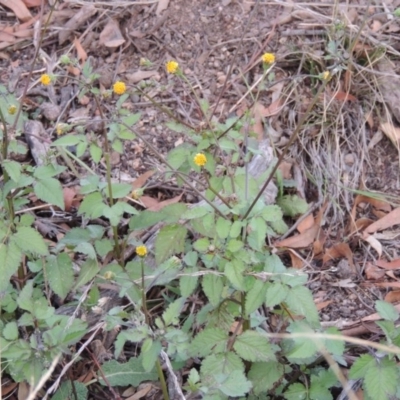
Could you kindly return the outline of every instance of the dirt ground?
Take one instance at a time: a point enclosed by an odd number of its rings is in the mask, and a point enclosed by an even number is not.
[[[310,274],[310,284],[324,325],[337,327],[350,336],[373,335],[373,329],[367,317],[375,313],[374,302],[378,299],[399,299],[393,283],[399,280],[398,271],[381,268],[376,261],[383,258],[388,262],[399,258],[398,225],[394,224],[380,233],[381,253],[362,236],[361,230],[349,229],[350,223],[367,219],[375,221],[400,204],[399,151],[381,126],[390,117],[396,128],[399,122],[379,77],[395,76],[399,68],[397,48],[400,24],[388,14],[400,6],[399,0],[366,1],[360,0],[340,4],[329,1],[291,1],[248,2],[241,0],[100,1],[66,0],[57,4],[48,24],[43,26],[43,40],[38,41],[33,22],[26,29],[32,37],[14,35],[0,47],[0,82],[19,97],[27,89],[25,109],[31,119],[40,120],[52,139],[56,139],[55,128],[58,123],[82,123],[95,131],[99,116],[92,99],[77,100],[73,71],[55,84],[53,91],[46,91],[37,84],[41,73],[58,74],[66,70],[58,61],[64,54],[89,60],[98,74],[100,88],[109,89],[118,78],[131,87],[150,88],[151,96],[190,124],[201,128],[202,118],[198,106],[182,82],[165,72],[165,61],[176,60],[201,98],[207,101],[214,112],[214,120],[222,122],[253,106],[248,89],[262,74],[261,55],[267,51],[276,55],[275,85],[260,92],[254,117],[259,121],[257,137],[270,137],[275,153],[279,155],[312,97],[315,81],[303,75],[317,75],[328,69],[333,75],[327,90],[314,109],[315,117],[300,134],[287,156],[288,178],[296,181],[296,191],[314,206],[314,217],[326,203],[320,235],[308,246],[294,250],[303,262],[301,266]],[[122,154],[113,152],[113,176],[123,181],[132,181],[152,168],[156,170],[146,193],[160,201],[175,197],[181,190],[164,176],[164,168],[151,150],[139,138],[126,144]],[[127,100],[125,108],[142,114],[137,128],[141,135],[163,154],[185,141],[185,136],[164,127],[169,117],[138,92]],[[370,51],[381,48],[381,58],[391,59],[391,73],[384,75],[378,61],[364,62]],[[0,22],[14,27],[19,23],[15,13],[0,5]],[[348,72],[340,67],[352,56],[360,68]],[[47,3],[42,10],[38,7],[30,8],[33,17],[42,14],[44,22],[50,9]],[[32,39],[39,50],[31,81],[27,82],[35,50]],[[181,201],[195,202],[199,200],[195,194],[186,192]],[[64,185],[73,185],[77,178],[71,174],[65,174]],[[361,197],[367,192],[381,196],[374,202]],[[290,264],[295,260],[283,251],[282,256]],[[354,44],[352,53],[345,47]],[[296,224],[296,220],[288,220],[288,224]]]

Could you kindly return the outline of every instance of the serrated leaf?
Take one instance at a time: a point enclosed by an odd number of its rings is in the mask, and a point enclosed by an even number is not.
[[[63,210],[65,209],[64,199],[63,194],[62,188],[60,183],[57,179],[51,178],[45,179],[38,179],[34,185],[34,192],[39,199],[43,201],[57,206]]]
[[[325,346],[328,351],[332,354],[338,356],[344,355],[343,354],[345,350],[345,341],[343,340],[336,340],[326,339],[325,342]],[[341,332],[336,328],[335,327],[331,327],[326,329],[326,333],[329,334],[338,335],[336,336],[341,336]]]
[[[101,160],[102,154],[102,150],[100,147],[93,143],[91,143],[89,149],[90,154],[93,160],[96,164]]]
[[[92,259],[88,258],[81,267],[79,273],[79,275],[74,286],[75,290],[84,285],[94,278],[99,271],[100,269],[97,259]]]
[[[251,247],[256,250],[261,251],[265,245],[266,238],[267,234],[267,225],[265,221],[260,217],[255,217],[251,219],[249,226],[250,226],[251,231],[248,237],[248,242]]]
[[[309,398],[313,400],[333,400],[333,397],[328,388],[322,385],[318,382],[312,382],[310,387],[309,394]]]
[[[122,198],[126,196],[131,193],[132,189],[132,187],[130,184],[120,183],[112,183],[112,194],[114,199]],[[108,189],[106,189],[107,191],[108,193]]]
[[[102,196],[100,192],[94,192],[86,195],[79,207],[78,212],[79,215],[86,214],[88,217],[97,218],[103,215],[103,209],[107,206],[103,202]]]
[[[203,361],[201,365],[200,373],[202,384],[205,384],[209,386],[214,386],[215,382],[215,376],[220,373],[227,375],[234,371],[238,371],[245,372],[245,367],[243,362],[238,355],[233,352],[224,352],[217,354],[212,354],[206,357]]]
[[[187,229],[180,225],[175,224],[166,226],[160,229],[155,242],[155,254],[156,262],[159,264],[166,260],[171,256],[180,253],[184,253],[184,248],[185,240],[187,233]]]
[[[1,275],[0,284],[0,292],[5,290],[9,284],[9,281],[12,275],[17,272],[19,266],[21,261],[22,253],[18,246],[16,245],[15,241],[11,240],[8,244],[0,243],[0,277]]]
[[[142,346],[142,363],[143,367],[146,372],[150,372],[154,367],[160,353],[162,349],[161,343],[157,340],[158,341],[153,341],[149,347],[145,350],[144,351]]]
[[[183,307],[186,301],[186,298],[182,297],[177,299],[169,305],[165,312],[162,315],[163,320],[166,326],[179,323],[178,322],[178,318],[180,315]]]
[[[188,151],[186,148],[182,147],[178,147],[170,151],[167,158],[170,165],[175,169],[179,169],[183,163],[187,160],[188,156]]]
[[[232,239],[228,241],[227,246],[227,250],[228,250],[233,253],[237,252],[238,251],[243,248],[244,244],[241,240],[233,239]]]
[[[204,357],[212,352],[213,354],[224,352],[226,348],[228,337],[227,333],[221,329],[217,328],[210,328],[204,330],[197,335],[192,342],[190,348],[190,352],[192,356]]]
[[[99,376],[99,381],[101,385],[106,386],[111,385],[112,387],[117,386],[137,386],[144,381],[156,381],[158,376],[156,372],[145,372],[140,358],[131,357],[127,363],[120,363],[114,360],[104,363],[102,366],[103,375]],[[104,382],[104,377],[108,381]]]
[[[293,217],[303,214],[307,211],[308,207],[307,202],[303,199],[296,195],[284,195],[284,196],[277,198],[277,205],[281,207],[283,214]]]
[[[13,236],[15,242],[22,251],[26,253],[30,253],[40,255],[45,255],[49,252],[46,244],[44,240],[40,234],[34,229],[30,227],[24,226],[19,226],[16,232]]]
[[[273,351],[269,343],[267,338],[260,333],[255,331],[248,330],[243,333],[237,337],[234,344],[234,348],[238,355],[243,359],[247,361],[253,362],[260,361],[271,361],[275,360],[275,356]]]
[[[210,242],[208,238],[203,238],[196,240],[193,244],[193,248],[199,252],[200,252],[204,253],[208,251],[210,244]]]
[[[221,276],[213,274],[205,274],[202,279],[202,287],[204,292],[211,304],[215,307],[219,304],[221,300],[221,296],[223,288],[223,279]]]
[[[266,297],[267,291],[267,287],[266,283],[262,281],[257,279],[254,283],[253,287],[247,292],[245,302],[245,307],[246,315],[248,316],[260,307],[264,302]]]
[[[15,321],[11,321],[6,324],[3,329],[2,334],[4,338],[11,341],[13,340],[17,340],[19,335],[18,334],[18,327],[16,322]]]
[[[138,122],[141,116],[141,113],[136,113],[134,114],[130,114],[122,118],[122,122],[129,127],[131,127]]]
[[[267,284],[267,290],[265,300],[267,306],[269,307],[273,307],[281,303],[285,300],[287,295],[289,292],[289,288],[285,285],[279,282],[272,282],[274,283]]]
[[[52,143],[52,146],[61,146],[65,147],[69,146],[73,146],[77,145],[83,141],[81,140],[86,140],[84,136],[82,135],[73,135],[69,134],[71,135],[66,135],[59,138]]]
[[[220,217],[217,219],[216,226],[216,232],[219,238],[222,239],[226,239],[229,235],[231,229],[232,223],[232,222],[224,218]]]
[[[319,319],[318,312],[313,299],[311,291],[307,288],[303,286],[297,286],[290,289],[285,301],[290,309],[297,314],[305,317],[307,321],[315,327],[319,326]]]
[[[349,378],[352,379],[357,379],[364,378],[368,370],[372,368],[374,368],[375,362],[374,357],[368,354],[363,354],[357,358],[351,367],[349,373]]]
[[[59,296],[63,299],[67,296],[70,290],[74,284],[74,280],[72,262],[69,256],[65,253],[61,253],[56,256],[51,255],[47,259],[46,271],[50,286],[53,291]]]
[[[264,270],[265,272],[278,273],[286,273],[286,268],[279,257],[275,254],[269,254],[265,256],[265,261]]]
[[[298,383],[293,383],[295,384],[290,385],[284,394],[285,399],[290,400],[302,400],[306,399],[307,395],[307,389],[302,384]]]
[[[232,238],[237,238],[240,234],[242,230],[243,226],[243,222],[238,220],[233,222],[230,230],[229,235]]]
[[[76,400],[86,400],[88,396],[88,390],[86,386],[82,383],[78,381],[74,381],[72,386],[72,382],[69,380],[62,383],[60,387],[52,397],[52,400],[63,400],[67,399],[74,398],[76,393]]]
[[[291,333],[295,333],[306,334],[302,337],[293,337],[292,341],[290,341],[290,348],[285,352],[286,357],[295,362],[298,360],[306,359],[312,357],[317,353],[318,349],[318,345],[322,346],[322,342],[319,342],[312,338],[313,333],[314,333],[312,329],[304,323],[300,321],[296,321],[291,323],[287,330]]]
[[[251,381],[248,381],[245,375],[242,371],[236,370],[232,372],[226,377],[225,376],[220,380],[218,388],[222,392],[227,396],[236,397],[243,396],[251,390],[252,386]]]
[[[185,212],[183,213],[181,217],[182,219],[189,220],[203,217],[208,214],[213,212],[213,211],[209,205],[205,205],[205,206],[194,207],[189,209]]]
[[[234,259],[233,258],[232,262],[228,262],[226,263],[224,271],[225,275],[228,279],[234,288],[238,290],[244,290],[244,280],[243,273],[245,270],[245,265],[240,260]]]
[[[383,319],[393,321],[393,322],[397,320],[399,316],[399,311],[391,304],[387,302],[379,300],[378,299],[375,303],[375,307],[378,313]]]
[[[264,206],[260,215],[266,222],[273,222],[277,221],[282,220],[283,216],[283,214],[282,210],[279,206],[275,205],[266,205],[268,206]]]
[[[186,268],[185,273],[186,276],[181,276],[180,279],[179,283],[181,295],[183,297],[188,297],[193,293],[197,286],[199,278],[198,276],[190,276],[190,274],[195,274],[193,273],[197,272],[197,268]]]
[[[21,174],[21,168],[22,168],[21,164],[15,161],[9,160],[3,160],[2,165],[2,166],[6,171],[9,176],[14,182],[18,182],[20,178]]]
[[[260,362],[252,363],[248,376],[249,380],[252,382],[253,388],[253,392],[258,395],[269,390],[273,388],[274,384],[280,380],[283,376],[284,372],[284,367],[281,363],[274,361],[267,362]]]
[[[379,360],[374,360],[373,365],[371,362],[371,367],[366,370],[364,381],[364,387],[371,398],[375,400],[389,400],[395,395],[398,384],[399,376],[399,372],[397,368],[395,360],[390,360],[387,356]]]

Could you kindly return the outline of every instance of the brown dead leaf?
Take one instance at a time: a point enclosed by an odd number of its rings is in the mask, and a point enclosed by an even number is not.
[[[400,269],[400,259],[396,259],[389,262],[384,260],[380,260],[376,261],[376,265],[382,268],[389,270],[395,270]]]
[[[392,123],[386,122],[385,123],[381,123],[380,127],[384,134],[389,138],[396,148],[400,147],[399,146],[400,140],[400,128],[396,127],[394,127]]]
[[[319,311],[331,304],[334,301],[330,300],[326,300],[328,301],[319,302],[321,303],[316,303],[317,310]]]
[[[65,187],[63,189],[63,194],[65,207],[65,211],[69,212],[71,209],[73,205],[74,200],[77,193],[76,192],[73,188]]]
[[[254,131],[257,135],[257,139],[261,142],[263,140],[264,136],[264,131],[262,119],[265,108],[261,103],[257,102],[256,102],[253,107],[251,113],[254,120],[254,123],[252,127],[253,133]]]
[[[33,17],[32,15],[22,0],[0,0],[0,4],[1,4],[8,8],[12,10],[18,19],[22,21],[27,21]]]
[[[158,200],[152,197],[148,196],[141,196],[140,199],[141,203],[148,209],[158,206],[159,202]]]
[[[22,0],[26,7],[31,8],[40,6],[42,2],[42,0]]]
[[[148,79],[159,74],[158,73],[157,71],[141,71],[141,70],[131,74],[126,74],[126,76],[127,80],[131,83],[137,83],[143,80]]]
[[[296,252],[291,249],[289,249],[289,253],[291,260],[292,267],[296,269],[302,269],[304,266],[304,262],[299,256]]]
[[[400,224],[400,207],[398,207],[384,216],[384,217],[368,226],[365,230],[364,233],[365,236],[376,232],[382,230],[389,228],[395,225]]]
[[[138,400],[146,396],[150,391],[153,387],[151,384],[146,384],[142,389],[138,390],[137,391],[136,393],[131,396],[126,398],[125,400]]]
[[[300,232],[301,233],[310,228],[314,225],[315,221],[314,220],[314,216],[311,214],[310,214],[300,222],[297,227],[298,232]]]
[[[274,245],[277,247],[302,248],[307,247],[313,243],[317,236],[320,229],[320,226],[324,210],[326,210],[327,202],[319,211],[313,226],[301,233],[274,243]]]
[[[326,249],[325,253],[323,257],[323,262],[324,264],[328,261],[332,259],[339,258],[346,258],[351,268],[353,273],[356,273],[356,269],[353,260],[353,254],[348,244],[346,243],[339,243],[327,249]]]
[[[87,59],[88,57],[86,52],[83,47],[78,38],[75,38],[73,42],[75,47],[77,51],[77,57],[80,62],[81,60],[83,64]]]
[[[118,22],[113,19],[110,19],[103,29],[103,30],[100,34],[99,40],[99,44],[110,48],[114,48],[119,46],[123,44],[125,40],[120,30]]]
[[[283,179],[292,179],[291,168],[292,170],[292,163],[290,163],[286,161],[281,161],[283,162],[279,165],[278,170],[281,171]]]
[[[387,293],[384,299],[385,301],[391,303],[395,303],[400,301],[400,290],[394,290]]]
[[[148,208],[149,211],[159,211],[168,205],[177,203],[181,200],[183,193],[173,198],[160,202],[158,204]]]
[[[372,235],[368,235],[364,233],[363,234],[363,238],[366,242],[370,244],[373,249],[377,252],[379,257],[383,256],[382,255],[382,246],[380,242]]]
[[[156,15],[159,16],[160,16],[163,11],[167,8],[169,4],[169,0],[159,0],[158,3],[156,11]]]
[[[269,117],[278,114],[282,109],[283,101],[281,98],[274,101],[267,107],[263,107],[263,109],[261,113],[261,116],[265,118],[265,117]]]
[[[150,170],[141,175],[135,180],[132,182],[132,186],[133,190],[135,190],[143,187],[143,186],[146,182],[154,173],[155,172]]]
[[[369,262],[367,262],[365,268],[365,274],[367,279],[370,280],[378,280],[383,278],[385,274],[385,271],[377,267],[371,263]]]
[[[357,98],[349,93],[340,91],[337,92],[336,91],[333,97],[337,100],[342,102],[349,101],[356,102],[357,100]]]

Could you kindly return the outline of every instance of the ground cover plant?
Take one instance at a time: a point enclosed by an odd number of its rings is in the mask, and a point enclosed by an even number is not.
[[[115,72],[110,80],[97,70],[80,43],[75,41],[75,51],[57,51],[46,60],[47,69],[35,74],[43,42],[59,3],[40,2],[43,29],[35,43],[35,54],[20,96],[5,84],[0,84],[0,117],[2,184],[0,190],[0,311],[0,342],[3,393],[26,398],[78,399],[101,398],[227,399],[232,398],[269,399],[400,399],[398,356],[400,352],[399,312],[394,292],[374,293],[366,302],[369,313],[358,317],[369,328],[355,335],[345,324],[323,318],[322,310],[331,306],[333,290],[321,287],[328,279],[333,259],[344,259],[348,264],[335,270],[340,278],[332,287],[348,288],[354,301],[355,288],[363,274],[377,288],[396,287],[397,251],[385,247],[400,219],[395,197],[372,193],[358,181],[368,161],[365,125],[373,126],[371,112],[387,116],[394,112],[377,104],[387,101],[373,71],[397,53],[388,45],[377,49],[360,40],[366,27],[380,13],[360,12],[360,24],[355,27],[333,9],[332,19],[325,23],[322,50],[301,49],[289,42],[288,68],[272,49],[260,49],[248,71],[237,49],[230,61],[214,101],[210,100],[186,64],[173,55],[161,60],[140,57],[141,78],[134,85]],[[116,169],[130,146],[149,155],[151,167],[131,180]],[[156,139],[143,133],[149,113],[137,110],[138,98],[162,118],[159,129],[179,138],[161,151]],[[263,4],[256,2],[249,14],[236,49],[244,48],[245,37]],[[287,113],[287,137],[274,137],[278,125],[270,116]],[[66,110],[73,104],[89,106],[92,114],[83,122],[79,113],[67,118]],[[171,88],[185,100],[180,109],[162,100]],[[382,119],[380,127],[397,146],[397,128]],[[304,178],[296,178],[289,160],[300,156]],[[241,82],[243,96],[234,96],[227,89],[236,80]],[[220,111],[226,93],[234,97],[230,113]],[[269,107],[261,106],[266,93],[277,93]],[[372,86],[375,97],[355,99]],[[164,81],[152,79],[156,61]],[[169,189],[154,192],[154,182],[160,182]],[[27,101],[34,85],[38,103]],[[69,100],[62,102],[62,88],[68,88]],[[391,10],[389,19],[397,21],[397,10]],[[101,39],[107,48],[121,46]]]

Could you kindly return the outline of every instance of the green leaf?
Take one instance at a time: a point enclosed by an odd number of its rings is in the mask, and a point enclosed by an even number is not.
[[[223,278],[218,275],[212,274],[207,274],[203,276],[202,281],[202,287],[204,292],[211,304],[215,307],[219,304],[221,300],[221,296],[223,288]]]
[[[267,225],[265,221],[260,217],[255,217],[251,219],[249,226],[251,230],[250,234],[248,236],[248,242],[251,247],[256,250],[260,251],[264,248],[267,234]]]
[[[44,240],[40,234],[34,229],[30,227],[24,226],[19,226],[14,236],[15,241],[19,248],[25,253],[30,253],[44,256],[48,253],[48,249],[46,244]]]
[[[18,334],[18,327],[16,322],[14,321],[13,321],[6,324],[3,329],[2,334],[4,338],[11,341],[13,340],[17,340],[19,335]]]
[[[132,186],[130,184],[120,183],[112,183],[112,194],[114,199],[122,198],[126,196],[131,193],[132,190]],[[109,191],[106,188],[107,192]]]
[[[265,272],[278,273],[286,273],[286,268],[279,257],[275,254],[267,254],[265,258],[265,263],[264,270]]]
[[[15,161],[9,160],[4,160],[2,164],[2,166],[6,171],[9,176],[14,182],[18,182],[20,178],[22,165],[19,163]]]
[[[253,362],[260,361],[274,361],[275,357],[274,352],[269,343],[267,338],[260,333],[255,331],[248,330],[243,333],[237,337],[234,344],[234,348],[238,355],[243,359],[247,361]]]
[[[234,288],[238,290],[244,290],[244,280],[243,273],[245,270],[245,265],[240,260],[234,259],[233,258],[232,262],[227,262],[225,266],[224,272],[226,276]]]
[[[295,321],[290,324],[288,331],[292,333],[299,333],[305,335],[302,337],[295,337],[291,340],[284,343],[290,343],[290,348],[286,350],[285,354],[292,362],[296,362],[300,363],[300,361],[314,356],[318,350],[318,345],[320,346],[324,345],[322,341],[319,342],[312,337],[313,333],[314,333],[312,329],[304,323],[300,321]]]
[[[93,279],[100,270],[99,264],[98,263],[96,259],[92,259],[88,258],[84,263],[82,266],[75,284],[74,289],[78,289]]]
[[[310,388],[309,394],[309,398],[313,400],[333,400],[333,396],[330,392],[328,387],[321,385],[321,383],[317,382],[312,382]]]
[[[351,367],[349,373],[349,378],[352,379],[357,379],[364,378],[368,370],[373,369],[375,365],[375,360],[372,355],[367,354],[363,354],[357,358]]]
[[[263,207],[262,211],[259,215],[267,222],[273,222],[282,220],[283,216],[283,214],[282,210],[279,206],[275,205],[268,205]]]
[[[217,328],[210,328],[202,331],[195,337],[191,344],[190,348],[190,352],[192,356],[204,357],[208,355],[212,352],[214,354],[225,352],[228,338],[228,334],[224,330]]]
[[[297,383],[293,383],[295,384],[290,385],[287,390],[284,394],[285,399],[290,400],[302,400],[306,399],[307,395],[307,389],[305,388],[303,384]]]
[[[67,296],[74,283],[73,271],[72,262],[69,256],[65,253],[61,253],[56,256],[51,255],[47,259],[46,271],[47,275],[50,285],[51,289],[59,296],[63,299]]]
[[[162,318],[166,326],[179,324],[177,323],[179,322],[178,318],[180,315],[183,307],[186,301],[186,298],[182,297],[177,299],[169,305],[165,312],[162,314]]]
[[[222,374],[216,377],[217,381],[219,381],[220,386],[218,387],[221,392],[228,396],[234,397],[243,396],[251,390],[252,386],[251,381],[248,381],[245,375],[242,371],[235,370],[227,376],[225,376]]]
[[[235,239],[231,239],[227,244],[227,250],[228,250],[233,253],[237,252],[238,251],[243,248],[244,245],[242,241],[240,240]]]
[[[184,125],[174,121],[168,121],[166,124],[167,127],[173,131],[179,133],[186,133],[191,130],[190,129]]]
[[[150,372],[154,367],[160,353],[162,349],[161,343],[157,340],[158,341],[153,341],[153,340],[149,338],[144,341],[142,348],[142,363],[143,367],[146,372]],[[146,340],[147,341],[152,344],[149,346],[145,346]]]
[[[253,388],[253,392],[258,395],[269,390],[273,388],[275,383],[279,381],[284,375],[284,366],[280,363],[276,361],[270,361],[268,362],[260,362],[252,363],[248,376],[249,380],[252,382]]]
[[[367,369],[364,378],[364,387],[371,398],[375,400],[387,400],[392,399],[396,392],[398,386],[399,374],[395,360],[391,360],[386,356],[380,360],[376,359],[370,364],[370,368]]]
[[[104,204],[102,196],[100,192],[94,192],[86,195],[79,207],[78,212],[79,215],[86,214],[87,217],[98,218],[102,216],[106,205]]]
[[[265,299],[267,307],[273,307],[283,302],[286,298],[289,292],[289,288],[286,285],[279,282],[272,282],[274,283],[267,284],[267,290]]]
[[[288,293],[285,301],[290,309],[297,314],[305,317],[307,321],[315,327],[319,326],[319,318],[317,309],[315,305],[311,291],[307,288],[303,286],[297,286],[290,289]]]
[[[303,199],[296,195],[285,195],[278,198],[277,201],[277,205],[281,207],[283,214],[289,216],[294,217],[298,215],[304,214],[307,210],[308,206],[307,202]]]
[[[234,221],[232,225],[230,230],[229,235],[232,238],[237,238],[240,234],[244,225],[243,222],[238,220],[239,221]]]
[[[78,144],[86,140],[85,136],[81,135],[73,135],[69,134],[71,135],[66,135],[59,138],[52,143],[52,146],[61,146],[65,147],[78,145]]]
[[[122,122],[129,127],[131,127],[136,124],[139,120],[141,116],[141,113],[136,113],[134,114],[129,114],[129,115],[122,118]]]
[[[203,238],[196,240],[193,244],[193,248],[197,251],[203,253],[207,252],[209,248],[210,244],[210,242],[208,238]]]
[[[188,151],[189,150],[184,147],[177,147],[169,152],[167,158],[168,162],[171,166],[171,167],[175,169],[179,169],[186,160],[187,162],[188,155]]]
[[[208,214],[213,212],[212,208],[207,204],[207,205],[195,207],[189,209],[185,212],[182,214],[181,218],[187,220],[195,219],[197,218],[201,218]]]
[[[34,187],[34,192],[39,199],[43,201],[57,206],[63,210],[65,209],[65,207],[62,188],[60,183],[57,179],[51,178],[45,179],[38,179]]]
[[[156,239],[155,244],[155,253],[156,263],[160,264],[171,256],[180,253],[184,253],[184,248],[185,240],[187,233],[187,229],[181,225],[175,224],[162,227],[159,232]]]
[[[142,365],[141,359],[132,357],[127,363],[119,363],[114,360],[104,363],[102,366],[103,373],[99,376],[99,381],[101,385],[106,386],[111,385],[112,387],[117,386],[137,386],[144,381],[153,381],[157,380],[158,376],[156,372],[146,372]],[[103,374],[105,379],[108,381],[104,382]]]
[[[52,397],[52,400],[62,400],[75,398],[74,397],[76,393],[76,400],[86,400],[88,397],[88,390],[85,384],[78,381],[74,381],[72,385],[72,381],[69,380],[62,383],[60,387]]]
[[[16,244],[14,240],[11,240],[8,244],[0,243],[0,277],[1,275],[0,284],[0,292],[5,291],[8,285],[9,285],[9,281],[12,275],[17,272],[19,266],[21,261],[22,253],[18,246]]]
[[[397,320],[399,316],[399,311],[391,304],[387,302],[379,300],[378,299],[375,303],[375,307],[378,313],[383,319],[393,321],[393,322]]]
[[[181,276],[180,279],[179,283],[181,295],[183,297],[188,297],[193,293],[197,286],[199,277],[197,276],[190,276],[190,274],[193,274],[197,272],[197,268],[186,268],[185,272],[185,276]]]
[[[224,218],[220,217],[217,219],[216,226],[216,232],[219,238],[222,239],[226,239],[229,235],[231,229],[232,223],[232,222]]]
[[[100,162],[102,155],[102,150],[97,144],[91,143],[89,149],[90,154],[93,160],[96,164]]]
[[[266,283],[262,281],[257,279],[254,283],[253,287],[247,292],[245,302],[245,307],[246,315],[248,316],[260,307],[264,302],[267,292],[267,287]]]
[[[325,342],[325,346],[328,351],[332,354],[338,356],[344,355],[343,354],[345,350],[345,341],[343,340],[336,340],[326,339]],[[334,327],[331,327],[326,329],[326,333],[336,335],[340,337],[341,333],[338,329]]]

